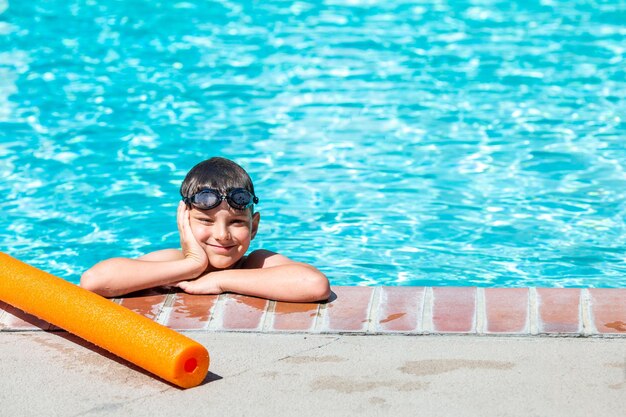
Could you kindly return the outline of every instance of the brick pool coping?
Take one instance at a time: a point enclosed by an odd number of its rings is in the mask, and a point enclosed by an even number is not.
[[[331,299],[324,303],[286,303],[233,294],[223,294],[218,296],[192,295],[168,289],[147,291],[112,300],[169,328],[181,331],[288,333],[395,334],[418,335],[441,334],[547,336],[626,337],[626,289],[568,288],[489,288],[467,287],[365,287],[333,286]],[[0,302],[0,331],[61,330],[5,303]]]

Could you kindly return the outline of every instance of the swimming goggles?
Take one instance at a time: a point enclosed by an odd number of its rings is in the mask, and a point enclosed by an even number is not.
[[[221,194],[218,190],[212,189],[204,189],[190,197],[183,197],[183,201],[187,204],[203,210],[209,210],[218,206],[225,199],[231,207],[238,210],[243,210],[259,202],[258,198],[247,190],[242,188],[236,188],[231,190],[225,195]]]

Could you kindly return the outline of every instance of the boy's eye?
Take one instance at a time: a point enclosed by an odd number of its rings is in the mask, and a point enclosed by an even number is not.
[[[212,224],[215,222],[211,219],[207,218],[202,218],[198,219],[198,221],[203,224]]]

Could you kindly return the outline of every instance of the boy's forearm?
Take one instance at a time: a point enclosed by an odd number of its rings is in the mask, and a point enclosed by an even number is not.
[[[160,286],[171,285],[183,280],[193,279],[201,273],[196,262],[186,259],[167,261],[147,261],[124,258],[112,258],[97,264],[83,274],[80,281],[81,287],[106,297],[113,297],[144,289]]]
[[[221,271],[210,273],[208,278],[214,274],[222,291],[254,296],[278,301],[299,302],[311,302],[325,300],[330,296],[330,288],[327,278],[317,269],[305,264],[296,263],[292,264],[259,269],[246,269]]]

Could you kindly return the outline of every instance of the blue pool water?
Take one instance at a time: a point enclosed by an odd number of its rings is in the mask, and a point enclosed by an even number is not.
[[[626,198],[626,1],[519,0],[515,1],[228,1],[66,0],[34,1],[0,0],[0,250],[76,283],[82,271],[99,260],[114,256],[133,256],[178,244],[175,214],[180,182],[191,165],[216,154],[235,159],[251,173],[261,200],[262,225],[252,248],[267,248],[318,266],[337,285],[600,286],[626,286]]]

